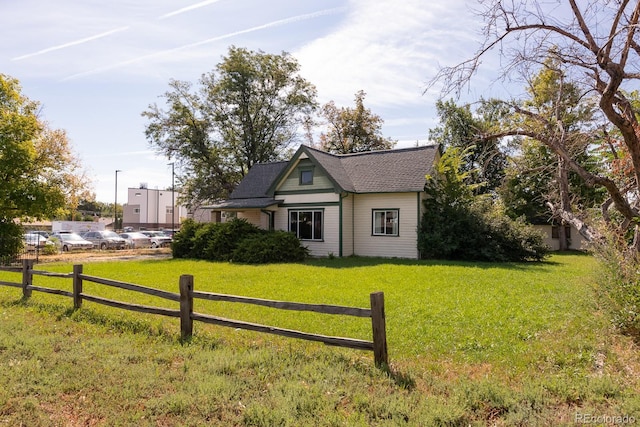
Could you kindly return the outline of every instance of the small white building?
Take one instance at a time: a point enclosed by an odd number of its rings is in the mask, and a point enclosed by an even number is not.
[[[538,224],[533,226],[538,230],[542,232],[545,237],[543,242],[553,251],[558,251],[560,248],[560,238],[558,230],[559,226],[558,225],[544,224]],[[565,229],[567,240],[567,249],[572,250],[586,250],[588,245],[586,240],[573,225],[567,225]]]
[[[129,188],[128,191],[127,203],[123,206],[123,227],[131,227],[135,230],[144,229],[152,230],[165,229],[178,229],[181,223],[187,216],[187,208],[178,204],[180,192],[170,190],[149,189],[145,184],[141,184],[139,188]]]

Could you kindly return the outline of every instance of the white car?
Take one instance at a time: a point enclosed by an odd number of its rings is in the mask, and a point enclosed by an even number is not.
[[[58,245],[61,249],[64,252],[76,250],[86,250],[93,249],[94,246],[92,242],[88,241],[83,238],[78,234],[74,232],[65,231],[62,231],[51,234],[51,238],[57,239]]]
[[[147,248],[151,247],[151,238],[141,233],[137,232],[126,232],[119,235],[126,241],[127,247],[131,249],[142,248]]]
[[[23,238],[24,244],[27,251],[35,251],[36,249],[41,250],[48,246],[52,246],[56,245],[46,237],[42,235],[34,233],[24,233]]]
[[[151,248],[168,247],[172,244],[172,237],[169,236],[160,231],[141,231],[141,233],[151,238]]]

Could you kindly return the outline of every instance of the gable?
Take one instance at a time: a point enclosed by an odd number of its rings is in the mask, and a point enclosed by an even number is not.
[[[336,191],[335,187],[332,181],[324,169],[320,167],[309,158],[300,158],[293,167],[288,168],[288,172],[281,180],[277,188],[276,193],[301,192],[319,192]]]

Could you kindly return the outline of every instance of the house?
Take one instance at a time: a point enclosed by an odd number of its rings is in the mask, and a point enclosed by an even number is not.
[[[302,145],[289,161],[254,165],[227,200],[207,207],[214,211],[243,218],[264,229],[286,230],[295,233],[314,256],[377,256],[381,257],[418,258],[417,238],[426,178],[440,155],[438,145],[339,155],[331,154]]]
[[[532,225],[544,235],[544,243],[553,251],[558,251],[560,248],[560,240],[559,225],[551,224],[545,223],[547,224],[536,224]],[[572,250],[586,250],[588,247],[588,242],[580,233],[574,225],[567,225],[565,228],[565,233],[567,240],[567,249]]]

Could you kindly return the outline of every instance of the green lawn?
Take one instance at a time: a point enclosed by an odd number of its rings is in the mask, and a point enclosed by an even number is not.
[[[83,273],[177,292],[180,274],[193,274],[197,290],[302,302],[368,307],[370,292],[384,291],[391,371],[375,370],[371,353],[196,323],[192,342],[180,344],[178,319],[120,311],[88,302],[76,313],[69,298],[35,292],[29,302],[21,302],[19,288],[0,288],[0,424],[26,420],[28,425],[70,425],[69,417],[94,425],[353,425],[571,425],[583,414],[634,417],[640,423],[640,387],[636,372],[640,366],[634,343],[612,331],[606,315],[599,310],[594,294],[595,261],[587,255],[554,255],[547,263],[495,264],[410,261],[353,258],[312,260],[304,264],[249,266],[183,260],[106,262],[86,263]],[[195,311],[236,319],[311,332],[371,340],[369,319],[275,310],[256,306],[195,300]],[[177,303],[85,282],[85,292],[128,302],[177,308]],[[33,284],[70,290],[72,281],[36,276]],[[35,268],[70,273],[71,264],[40,264]],[[0,272],[0,280],[20,280],[17,274]]]

